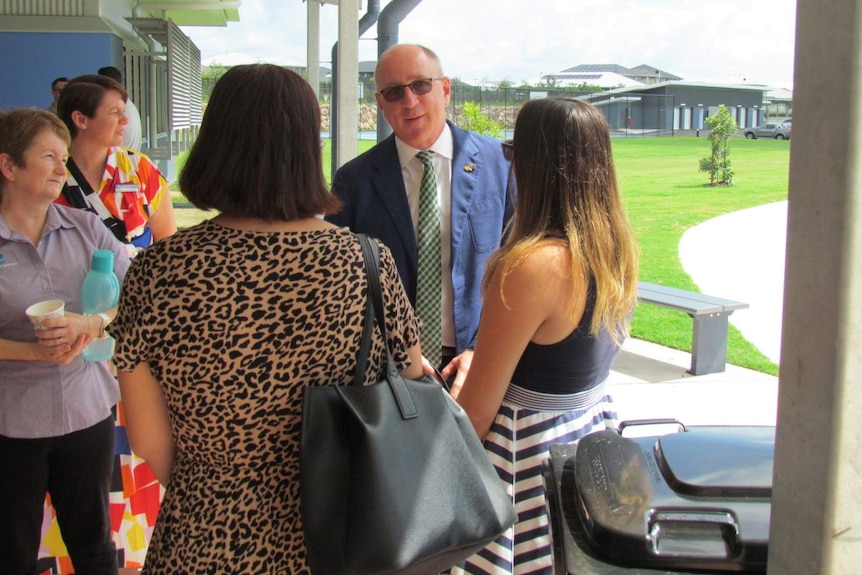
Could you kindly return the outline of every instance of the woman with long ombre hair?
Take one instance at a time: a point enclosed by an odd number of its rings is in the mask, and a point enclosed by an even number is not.
[[[515,214],[504,244],[489,260],[484,279],[482,314],[472,364],[456,399],[468,413],[496,468],[512,492],[519,518],[513,529],[467,562],[463,573],[552,573],[552,553],[540,467],[552,443],[572,443],[590,432],[616,426],[616,414],[604,384],[625,335],[637,297],[638,251],[617,189],[608,126],[602,114],[592,105],[572,99],[531,100],[520,109],[512,142],[504,142],[504,151],[512,158],[518,192]]]

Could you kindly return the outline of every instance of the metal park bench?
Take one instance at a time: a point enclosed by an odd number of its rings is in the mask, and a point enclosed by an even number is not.
[[[646,282],[638,282],[638,301],[686,312],[694,320],[692,344],[691,366],[688,372],[694,375],[700,375],[725,371],[726,364],[728,317],[735,310],[748,308],[750,304]]]

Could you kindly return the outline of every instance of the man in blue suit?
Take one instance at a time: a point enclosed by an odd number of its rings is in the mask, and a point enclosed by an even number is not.
[[[512,213],[513,198],[508,188],[513,184],[509,163],[504,159],[499,140],[463,130],[446,120],[446,109],[450,100],[451,86],[435,53],[423,46],[405,44],[392,47],[380,56],[375,73],[376,99],[394,134],[338,169],[333,182],[333,192],[344,202],[341,212],[326,216],[328,221],[380,239],[393,253],[405,289],[412,303],[416,306],[418,275],[418,255],[417,240],[420,189],[424,168],[416,153],[430,149],[437,187],[440,219],[442,286],[440,316],[442,350],[437,354],[426,349],[423,336],[423,356],[440,358],[442,367],[458,355],[450,370],[458,368],[460,379],[469,367],[481,310],[481,284],[487,258],[499,246],[504,227]]]

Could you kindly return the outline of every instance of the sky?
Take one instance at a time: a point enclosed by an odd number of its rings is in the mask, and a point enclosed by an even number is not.
[[[447,75],[469,83],[506,80],[516,84],[539,81],[540,76],[582,64],[617,64],[628,67],[646,64],[691,81],[764,84],[792,89],[796,8],[796,0],[723,0],[715,3],[701,0],[423,0],[400,23],[398,42],[423,44],[437,52]],[[211,58],[227,60],[230,53],[245,54],[250,61],[304,65],[306,61],[306,3],[302,0],[244,0],[239,10],[240,22],[231,22],[225,27],[182,27],[198,47],[205,62]],[[323,3],[320,10],[320,64],[327,67],[338,30],[338,7]],[[360,61],[377,59],[376,27],[372,27],[359,40]],[[367,9],[367,1],[360,0],[360,17]],[[391,0],[381,0],[382,9]]]

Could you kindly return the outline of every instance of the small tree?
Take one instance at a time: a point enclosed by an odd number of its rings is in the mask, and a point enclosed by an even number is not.
[[[729,142],[730,137],[737,132],[737,127],[725,105],[721,105],[717,113],[705,121],[706,126],[712,130],[708,137],[711,143],[711,157],[700,159],[699,172],[708,172],[710,176],[710,185],[732,185],[733,172],[731,168]]]
[[[498,122],[483,114],[479,105],[471,101],[467,101],[462,104],[461,109],[462,127],[463,129],[494,137],[498,137],[502,134],[505,127],[502,123]]]

